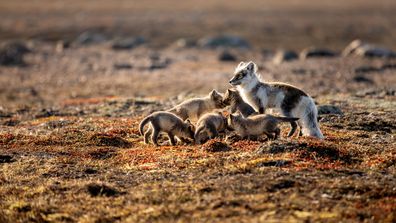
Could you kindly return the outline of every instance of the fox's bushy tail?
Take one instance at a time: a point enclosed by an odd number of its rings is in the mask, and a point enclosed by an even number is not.
[[[141,135],[145,134],[143,133],[144,127],[147,123],[151,121],[151,116],[149,116],[145,118],[140,122],[139,127],[139,131]]]

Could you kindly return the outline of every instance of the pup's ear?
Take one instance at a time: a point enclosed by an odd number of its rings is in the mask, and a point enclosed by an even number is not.
[[[189,127],[189,129],[191,132],[195,132],[195,126],[191,124]]]
[[[237,67],[240,67],[245,65],[245,64],[242,60]]]
[[[185,123],[192,125],[192,124],[188,118],[187,120],[186,118]]]
[[[210,95],[211,99],[215,100],[219,98],[222,98],[221,94],[215,90],[212,90],[210,93]]]
[[[246,68],[248,71],[255,72],[257,71],[257,66],[254,62],[250,61],[247,66]]]

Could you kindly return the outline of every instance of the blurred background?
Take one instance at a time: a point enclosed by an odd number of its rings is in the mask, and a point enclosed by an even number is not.
[[[107,38],[126,35],[140,35],[150,39],[150,44],[154,47],[164,47],[181,37],[198,38],[212,34],[226,33],[239,35],[249,40],[255,47],[274,48],[279,47],[297,49],[311,45],[321,45],[340,49],[354,39],[358,38],[395,47],[396,27],[396,1],[390,0],[337,0],[327,1],[305,0],[250,0],[238,1],[221,0],[203,1],[151,0],[139,1],[117,0],[113,1],[101,0],[69,0],[65,1],[55,0],[34,0],[30,1],[18,0],[9,1],[1,0],[0,5],[0,13],[1,17],[0,26],[1,39],[20,38],[33,38],[51,41],[62,40],[71,40],[85,30],[94,30],[103,33]]]
[[[100,101],[104,98],[128,98],[139,97],[156,99],[182,98],[189,95],[204,94],[215,88],[224,91],[236,65],[242,60],[253,60],[258,64],[264,80],[288,82],[304,89],[314,96],[341,93],[353,94],[364,89],[388,87],[395,85],[394,63],[396,44],[396,0],[336,0],[328,1],[306,0],[253,0],[235,1],[223,0],[203,1],[153,0],[137,1],[117,0],[113,1],[101,0],[33,0],[29,1],[19,0],[8,1],[0,0],[0,105],[4,108],[18,108],[26,106],[50,106],[70,104],[78,104],[83,100]],[[380,48],[362,48],[358,57],[341,57],[342,51],[355,39]],[[312,60],[307,57],[323,57]]]

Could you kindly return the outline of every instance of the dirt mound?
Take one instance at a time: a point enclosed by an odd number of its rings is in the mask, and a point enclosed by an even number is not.
[[[132,143],[125,139],[119,136],[110,134],[100,133],[96,133],[89,138],[89,140],[93,145],[100,146],[110,146],[123,148],[127,148],[132,146]]]
[[[218,139],[213,139],[208,141],[202,146],[202,148],[203,150],[209,152],[223,152],[230,151],[231,149],[231,147],[229,145]]]

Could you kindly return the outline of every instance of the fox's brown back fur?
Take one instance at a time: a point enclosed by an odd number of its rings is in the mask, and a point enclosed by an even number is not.
[[[216,109],[220,109],[224,107],[223,102],[222,103],[223,98],[221,94],[214,90],[209,94],[209,95],[203,98],[196,98],[187,100],[169,110],[168,111],[175,114],[184,120],[189,119],[194,120],[198,120],[200,116],[201,116],[206,113],[210,112]]]

